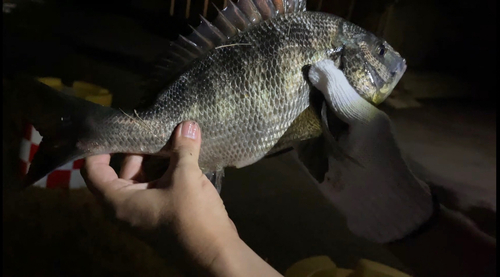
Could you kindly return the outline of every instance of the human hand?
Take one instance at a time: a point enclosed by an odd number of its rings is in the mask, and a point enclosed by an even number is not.
[[[157,180],[150,182],[144,182],[141,167],[143,160],[141,156],[131,155],[126,158],[119,175],[109,166],[110,155],[102,155],[87,158],[82,173],[90,190],[99,198],[110,206],[119,220],[128,224],[137,230],[150,231],[160,236],[172,231],[177,240],[197,266],[211,275],[218,276],[281,276],[245,244],[239,237],[235,226],[228,216],[221,198],[215,188],[199,168],[198,163],[201,141],[201,130],[195,122],[184,122],[175,129],[172,139],[170,164],[165,174]]]
[[[141,169],[143,156],[130,155],[125,158],[119,175],[109,165],[111,155],[100,155],[87,158],[82,173],[89,188],[97,197],[110,206],[119,220],[140,231],[154,231],[167,228],[169,232],[173,232],[177,239],[195,261],[200,264],[207,265],[229,241],[240,241],[235,226],[229,218],[222,201],[215,188],[198,167],[198,159],[201,142],[200,130],[197,124],[193,122],[186,122],[177,127],[172,138],[171,158],[168,170],[160,179],[145,183]]]

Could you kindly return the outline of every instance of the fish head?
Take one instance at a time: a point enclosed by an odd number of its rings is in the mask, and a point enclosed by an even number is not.
[[[345,22],[342,27],[342,34],[340,40],[340,46],[336,52],[337,56],[338,66],[344,73],[347,79],[360,95],[367,100],[376,105],[381,103],[388,97],[403,75],[407,67],[405,59],[384,40],[365,30],[349,22]]]

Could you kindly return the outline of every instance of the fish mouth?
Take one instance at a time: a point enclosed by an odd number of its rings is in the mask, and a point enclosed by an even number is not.
[[[385,84],[384,85],[378,92],[379,93],[374,94],[372,98],[372,102],[377,105],[383,102],[392,92],[396,85],[397,85],[404,74],[407,68],[406,61],[405,59],[402,59],[402,61],[398,63],[394,70],[392,71],[391,72],[392,77],[390,81]]]

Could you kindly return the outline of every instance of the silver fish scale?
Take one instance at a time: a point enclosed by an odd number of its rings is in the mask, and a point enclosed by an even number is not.
[[[185,120],[196,120],[202,129],[202,145],[199,163],[204,172],[215,171],[228,166],[242,167],[253,163],[264,157],[276,144],[294,121],[309,105],[309,96],[310,88],[303,76],[303,67],[327,58],[327,51],[333,47],[332,42],[336,34],[341,18],[328,14],[304,12],[306,13],[286,14],[260,24],[226,42],[225,47],[214,49],[196,60],[173,82],[159,95],[155,103],[148,109],[139,112],[137,117],[133,114],[115,114],[106,121],[107,130],[99,130],[100,144],[109,152],[129,152],[155,154],[159,155],[164,154],[161,150],[166,143],[176,125]]]

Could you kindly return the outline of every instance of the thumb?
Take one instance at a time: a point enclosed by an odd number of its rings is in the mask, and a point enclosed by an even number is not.
[[[177,126],[177,127],[172,138],[172,147],[170,165],[169,167],[173,169],[183,167],[191,168],[192,167],[199,168],[198,163],[199,156],[201,143],[201,131],[199,126],[196,122],[192,121],[185,121]]]

